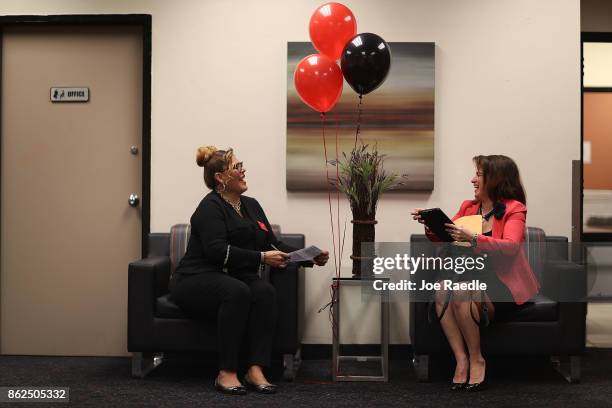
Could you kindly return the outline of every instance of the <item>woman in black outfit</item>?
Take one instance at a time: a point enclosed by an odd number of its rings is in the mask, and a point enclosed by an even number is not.
[[[194,317],[216,319],[219,344],[219,373],[215,381],[215,388],[221,392],[233,394],[246,394],[246,389],[237,376],[239,350],[244,334],[248,336],[248,370],[244,378],[245,385],[256,392],[275,393],[276,387],[268,382],[261,368],[269,365],[276,318],[276,303],[274,287],[260,278],[258,271],[265,265],[277,268],[285,268],[288,260],[288,253],[296,249],[277,240],[262,208],[255,199],[242,195],[247,189],[242,162],[238,162],[232,149],[220,150],[212,146],[198,148],[196,161],[198,165],[204,168],[204,182],[212,191],[203,198],[191,218],[191,233],[186,252],[173,276],[170,286],[171,295],[176,304],[187,314]],[[313,260],[316,265],[324,266],[330,255],[325,251]]]

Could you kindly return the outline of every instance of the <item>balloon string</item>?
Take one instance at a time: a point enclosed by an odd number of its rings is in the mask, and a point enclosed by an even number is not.
[[[324,150],[325,160],[326,180],[326,184],[328,195],[328,199],[330,219],[332,238],[334,258],[334,263],[336,275],[339,273],[337,261],[336,248],[335,236],[333,218],[331,199],[330,179],[329,175],[328,158],[326,143],[325,134],[325,120],[326,118],[325,113],[321,113],[322,135]]]
[[[321,112],[322,132],[325,159],[326,177],[326,184],[328,195],[328,199],[333,246],[335,273],[336,277],[339,277],[340,272],[338,267],[336,250],[336,246],[334,228],[332,207],[331,200],[331,194],[328,162],[328,158],[325,135],[325,114]],[[330,284],[330,296],[331,300],[327,305],[320,309],[320,311],[329,305],[329,318],[332,328],[332,335],[335,341],[338,341],[336,333],[338,329],[337,323],[334,317],[334,308],[337,307],[338,285],[338,279]],[[332,371],[336,373],[336,367],[335,362],[332,361]]]
[[[357,125],[356,129],[354,146],[354,150],[356,149],[357,141],[358,137],[360,133],[361,126],[362,106],[362,94],[360,94],[359,97],[358,110],[357,121]]]
[[[340,278],[340,270],[336,248],[336,242],[334,228],[330,181],[329,170],[328,163],[329,165],[325,134],[325,113],[321,113],[322,135],[325,159],[326,179],[326,186],[328,194],[328,202],[333,246],[335,274],[336,278]],[[334,317],[334,308],[337,307],[338,285],[338,279],[330,284],[330,302],[319,309],[319,313],[328,307],[328,315],[332,328],[332,335],[335,341],[337,341],[337,323]],[[339,184],[338,142],[338,122],[336,117],[336,180],[335,185],[336,189],[337,209],[337,215],[339,220]],[[336,374],[336,365],[332,360],[332,372]],[[340,243],[340,236],[338,235],[338,246]],[[338,225],[338,234],[339,234],[339,223]],[[341,250],[338,247],[338,252]]]
[[[340,165],[339,160],[339,121],[338,114],[339,113],[335,112],[336,129],[335,136],[335,147],[336,178],[336,190],[337,212],[337,222],[338,246],[339,258],[337,276],[339,279],[340,275],[340,271],[342,264],[342,249],[344,249],[340,247],[340,224],[339,220],[340,214],[340,182],[339,169]]]

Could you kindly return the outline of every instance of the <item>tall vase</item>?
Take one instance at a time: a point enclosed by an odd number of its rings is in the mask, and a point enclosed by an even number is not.
[[[352,255],[349,257],[353,260],[352,273],[354,278],[359,278],[372,275],[373,261],[374,257],[375,227],[378,221],[374,219],[358,220],[350,220],[353,225],[353,238]],[[367,245],[362,249],[362,243],[371,243],[371,245]]]

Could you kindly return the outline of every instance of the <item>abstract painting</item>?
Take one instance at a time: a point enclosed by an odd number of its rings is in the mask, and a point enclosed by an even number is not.
[[[429,191],[433,189],[434,167],[435,44],[428,42],[388,42],[391,52],[391,67],[385,82],[371,93],[363,96],[361,111],[360,139],[371,146],[376,145],[380,153],[386,154],[385,168],[387,172],[403,176],[396,190],[411,191]],[[336,156],[336,134],[338,138],[338,155],[342,160],[342,152],[349,154],[355,143],[359,98],[346,82],[339,103],[326,115],[324,129],[320,115],[301,101],[293,85],[293,73],[297,64],[303,57],[316,52],[310,42],[288,42],[287,82],[287,127],[286,186],[289,191],[326,191],[326,169],[322,133],[325,132],[328,160],[334,160]],[[335,177],[335,168],[330,165],[329,172]]]

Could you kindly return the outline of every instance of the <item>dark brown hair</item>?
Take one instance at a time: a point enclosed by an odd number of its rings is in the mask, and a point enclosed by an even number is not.
[[[196,161],[197,165],[204,168],[204,181],[207,187],[214,191],[217,186],[217,182],[214,177],[217,172],[222,172],[226,171],[231,163],[233,154],[233,149],[229,148],[226,150],[220,150],[213,146],[203,146],[198,148],[196,155]]]
[[[503,199],[511,199],[516,200],[526,205],[526,197],[517,165],[511,158],[503,155],[487,155],[489,156],[478,155],[473,158],[473,161],[479,171],[483,172],[484,187],[490,199],[495,203]]]

